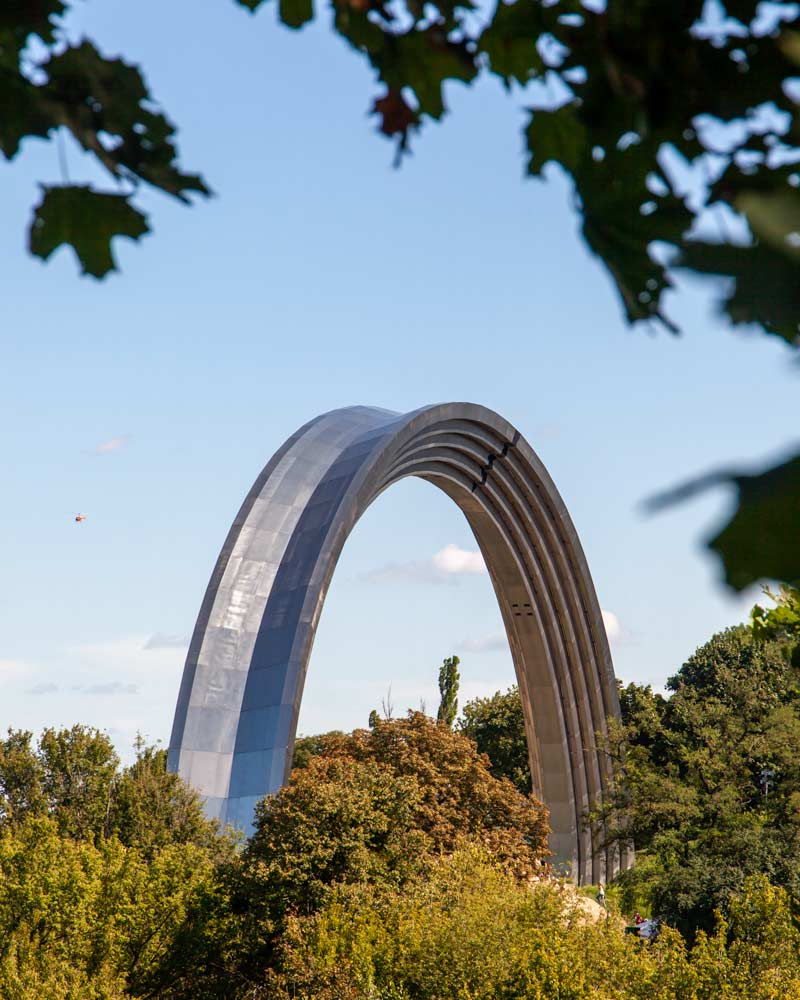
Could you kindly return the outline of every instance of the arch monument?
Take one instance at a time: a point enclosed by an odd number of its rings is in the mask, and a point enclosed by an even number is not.
[[[606,719],[620,715],[614,675],[600,608],[576,531],[560,496],[540,460],[519,432],[498,414],[477,404],[451,403],[430,406],[404,414],[359,405],[322,414],[298,430],[273,456],[253,485],[231,527],[210,580],[189,647],[170,740],[169,765],[204,795],[208,814],[249,831],[257,800],[278,790],[289,776],[304,680],[321,611],[340,552],[359,517],[381,493],[403,477],[416,476],[436,485],[455,501],[467,519],[487,565],[504,622],[523,701],[533,787],[550,809],[551,850],[578,883],[604,881],[632,861],[630,852],[605,849],[582,819],[588,807],[602,799],[611,779],[610,762],[596,748],[596,734],[606,732]]]

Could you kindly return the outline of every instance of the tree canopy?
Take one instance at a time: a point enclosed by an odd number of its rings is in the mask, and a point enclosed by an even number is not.
[[[617,919],[588,922],[574,896],[550,885],[521,886],[472,849],[440,860],[425,881],[414,881],[402,895],[363,887],[359,893],[336,893],[318,914],[293,921],[286,934],[280,971],[266,996],[312,1000],[359,1000],[374,996],[396,1000],[498,1000],[548,1000],[555,997],[582,1000],[709,1000],[740,996],[753,1000],[800,997],[797,957],[800,939],[787,894],[761,878],[751,879],[732,903],[730,920],[720,917],[710,937],[701,932],[691,950],[676,931],[665,929],[656,944],[644,947],[624,932]]]
[[[721,997],[800,1000],[800,941],[796,919],[800,891],[800,769],[795,754],[800,731],[797,594],[783,591],[774,609],[755,608],[752,625],[719,633],[693,654],[669,682],[669,699],[633,684],[622,690],[623,726],[612,732],[607,749],[616,754],[627,738],[627,785],[609,811],[610,835],[637,838],[637,866],[609,889],[610,912],[597,921],[577,890],[553,878],[546,865],[546,810],[536,799],[516,790],[464,732],[471,723],[501,770],[516,771],[518,738],[525,738],[516,690],[466,704],[460,731],[415,712],[402,719],[374,719],[372,729],[312,737],[287,786],[258,805],[255,835],[243,844],[203,818],[196,793],[165,771],[163,750],[138,742],[134,763],[122,769],[107,735],[85,726],[45,731],[38,740],[13,729],[0,744],[0,996],[14,1000],[373,1000],[548,1000],[717,1000]],[[617,906],[629,912],[642,900],[668,919],[654,943],[626,935]]]
[[[712,930],[717,909],[726,910],[733,895],[743,887],[749,875],[766,874],[773,883],[785,887],[796,903],[800,903],[800,763],[796,754],[800,738],[800,674],[785,639],[761,636],[741,625],[720,633],[698,649],[668,682],[669,699],[635,683],[621,689],[622,727],[612,727],[610,750],[623,768],[624,782],[605,814],[612,834],[634,839],[638,864],[621,878],[633,899],[637,896],[691,937],[698,929]]]
[[[172,843],[193,843],[206,848],[215,841],[217,826],[203,815],[200,796],[175,775],[166,771],[166,750],[135,741],[136,758],[129,767],[121,768],[119,758],[107,734],[91,727],[76,725],[66,730],[45,729],[34,746],[31,732],[10,729],[5,739],[0,739],[0,829],[17,829],[29,820],[49,818],[55,824],[60,836],[76,840],[96,842],[116,836],[124,844],[149,852]]]
[[[440,702],[437,712],[437,720],[451,727],[455,721],[458,711],[458,693],[460,682],[458,667],[460,661],[458,656],[453,656],[445,658],[439,671],[439,679]]]
[[[473,699],[465,704],[458,726],[458,730],[474,741],[479,750],[489,757],[494,776],[507,778],[521,791],[526,794],[531,792],[531,778],[523,708],[518,689],[516,685],[503,692],[498,691],[491,697]]]

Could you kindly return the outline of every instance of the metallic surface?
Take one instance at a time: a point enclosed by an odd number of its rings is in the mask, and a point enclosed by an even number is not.
[[[296,432],[270,460],[247,496],[231,528],[209,583],[188,652],[170,744],[169,766],[204,794],[209,815],[250,830],[256,801],[280,788],[288,778],[306,670],[325,597],[343,544],[363,511],[391,484],[409,475],[423,478],[446,492],[464,512],[484,557],[503,616],[524,705],[533,785],[550,809],[552,851],[580,883],[604,880],[631,862],[630,854],[599,850],[582,818],[590,806],[601,799],[611,777],[608,760],[596,748],[596,733],[605,733],[607,717],[619,715],[614,675],[600,609],[576,532],[557,490],[531,447],[504,418],[479,405],[456,403],[430,406],[404,415],[374,408],[352,407],[321,415]]]

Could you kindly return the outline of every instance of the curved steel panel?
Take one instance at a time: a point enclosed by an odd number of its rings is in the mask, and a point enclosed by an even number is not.
[[[469,522],[485,560],[502,612],[523,700],[534,788],[550,808],[551,850],[579,882],[598,882],[631,863],[632,852],[600,851],[582,818],[591,805],[602,799],[611,777],[609,761],[596,750],[596,733],[606,733],[606,718],[619,715],[614,674],[600,610],[578,537],[561,498],[536,454],[515,428],[493,411],[471,403],[434,405],[403,415],[375,408],[353,407],[326,413],[305,425],[272,457],[247,496],[229,532],[208,587],[189,648],[170,741],[169,766],[203,793],[209,814],[249,830],[257,800],[278,790],[288,777],[306,670],[325,597],[343,544],[362,513],[392,482],[413,475],[435,484],[456,502]]]

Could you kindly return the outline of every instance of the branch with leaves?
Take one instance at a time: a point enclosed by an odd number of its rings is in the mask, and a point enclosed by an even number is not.
[[[178,165],[173,124],[157,109],[138,68],[119,59],[106,58],[87,39],[74,46],[67,41],[61,25],[69,5],[61,0],[11,0],[0,13],[0,151],[8,161],[18,156],[25,138],[52,139],[63,129],[104,169],[114,187],[109,191],[67,181],[58,185],[44,184],[30,224],[28,247],[33,254],[46,260],[60,245],[72,245],[83,273],[100,278],[116,268],[111,242],[118,235],[137,240],[150,230],[146,216],[133,202],[140,185],[147,184],[188,204],[192,193],[207,196],[211,193],[200,176],[183,172]]]

